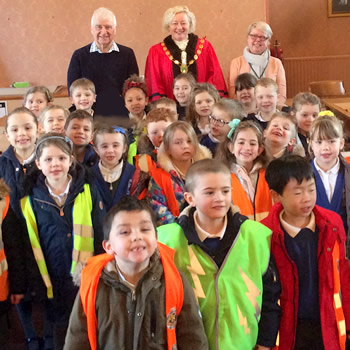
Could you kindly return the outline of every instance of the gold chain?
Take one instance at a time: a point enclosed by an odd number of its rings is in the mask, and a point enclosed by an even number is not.
[[[162,46],[164,51],[167,56],[172,62],[180,67],[180,72],[183,73],[188,73],[188,70],[189,66],[193,64],[199,57],[202,52],[203,46],[205,40],[204,39],[200,39],[200,44],[196,52],[196,53],[190,61],[186,64],[181,63],[177,60],[175,60],[166,46],[164,42],[161,43],[161,47]],[[183,51],[185,50],[180,50]]]

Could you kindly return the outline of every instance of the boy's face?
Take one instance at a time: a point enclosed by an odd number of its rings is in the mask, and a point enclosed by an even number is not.
[[[176,99],[182,107],[183,106],[187,106],[189,103],[190,96],[191,92],[191,86],[187,79],[178,79],[174,85],[173,92]]]
[[[272,194],[275,201],[280,201],[283,206],[285,212],[283,217],[286,222],[294,226],[301,227],[305,227],[309,223],[310,215],[316,203],[316,187],[315,182],[313,178],[308,180],[304,179],[299,185],[297,180],[293,178],[288,183],[284,189],[282,196],[273,191]]]
[[[294,144],[296,140],[294,136],[295,132],[295,127],[292,121],[291,121],[286,118],[280,117],[275,117],[270,123],[267,129],[264,130],[264,135],[267,140],[272,143],[278,144],[282,147],[286,147],[289,144]]]
[[[255,96],[258,110],[263,113],[271,113],[276,111],[276,109],[278,98],[277,92],[275,91],[274,87],[270,86],[266,87],[261,86],[257,86],[255,89]]]
[[[210,128],[212,136],[219,140],[220,142],[224,140],[230,130],[230,126],[228,124],[231,120],[231,119],[228,113],[216,107],[214,107],[211,115],[210,122]]]
[[[147,106],[148,102],[148,98],[143,91],[139,88],[132,88],[128,90],[127,90],[125,94],[125,105],[128,111],[133,114],[142,118],[144,114],[145,107]]]
[[[207,222],[213,220],[224,218],[230,208],[232,200],[231,185],[231,178],[230,174],[222,173],[208,173],[197,176],[195,188],[192,192],[185,192],[185,199],[192,207],[196,207],[199,219],[202,222]]]
[[[92,125],[90,120],[88,119],[80,119],[76,118],[76,119],[71,120],[66,130],[66,136],[70,139],[71,139],[74,145],[77,146],[85,146],[91,142],[92,138]]]
[[[147,126],[147,135],[149,138],[154,147],[159,148],[163,140],[163,136],[166,129],[171,123],[171,121],[161,120],[162,121],[154,122],[150,122]]]
[[[156,230],[155,229],[150,214],[145,210],[137,210],[133,211],[120,211],[114,217],[108,241],[103,241],[103,247],[108,254],[114,255],[117,265],[122,272],[140,271],[148,267],[150,258],[156,250],[157,244]]]
[[[64,134],[65,132],[64,127],[66,119],[64,112],[62,109],[51,109],[45,113],[44,119],[42,127],[43,127],[45,133],[50,132],[54,132]]]
[[[75,106],[77,110],[84,110],[89,111],[96,100],[96,95],[89,89],[77,86],[74,90],[71,97],[71,101]]]

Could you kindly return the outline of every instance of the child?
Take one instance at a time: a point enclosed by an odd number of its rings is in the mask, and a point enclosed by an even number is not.
[[[134,158],[136,167],[147,173],[152,170],[156,167],[158,150],[163,140],[163,136],[166,129],[169,125],[177,120],[177,115],[173,112],[166,108],[157,108],[151,110],[147,115],[145,122],[147,133],[140,136],[137,144],[138,154]]]
[[[151,177],[150,181],[148,194],[152,208],[156,213],[158,225],[173,222],[180,212],[180,208],[184,203],[184,188],[187,170],[193,162],[206,158],[211,158],[210,152],[206,147],[199,145],[197,138],[193,129],[188,123],[181,121],[177,121],[168,126],[164,134],[163,141],[158,153],[158,165],[159,167],[150,172]]]
[[[231,208],[231,177],[229,169],[220,161],[206,159],[193,163],[187,174],[185,199],[191,205],[181,213],[176,223],[158,227],[158,240],[175,249],[175,262],[179,269],[185,273],[195,292],[203,318],[204,326],[211,350],[220,349],[253,349],[256,343],[270,347],[274,345],[279,323],[279,308],[277,303],[280,291],[277,274],[270,256],[270,245],[271,231],[259,223],[249,220]]]
[[[107,212],[121,197],[127,194],[135,196],[139,196],[143,190],[147,190],[148,180],[145,184],[147,176],[138,169],[131,165],[126,160],[128,149],[127,137],[125,130],[119,127],[114,127],[102,126],[95,130],[93,141],[94,148],[100,159],[91,169],[96,177],[96,184],[102,198]]]
[[[239,120],[234,119],[229,133],[227,139],[221,144],[216,158],[224,162],[229,168],[231,172],[232,188],[232,196],[233,204],[239,208],[242,215],[246,215],[250,219],[259,221],[266,217],[272,206],[272,201],[268,186],[265,180],[265,165],[266,161],[264,153],[263,138],[261,130],[254,122],[250,121],[239,122]]]
[[[197,135],[203,135],[208,134],[210,130],[209,125],[209,115],[211,115],[214,104],[220,100],[220,96],[218,92],[214,86],[208,83],[198,83],[193,89],[189,106],[188,106],[186,114],[186,121],[190,123],[194,129]]]
[[[147,86],[143,78],[139,77],[134,73],[131,77],[124,82],[123,91],[123,95],[125,103],[125,106],[129,112],[129,118],[133,124],[133,128],[137,128],[141,121],[146,118],[146,114],[145,110],[148,103],[148,91]]]
[[[200,143],[210,149],[213,155],[215,155],[218,145],[226,139],[231,127],[231,121],[235,119],[242,120],[245,116],[242,106],[239,102],[229,99],[221,99],[220,101],[214,104],[213,108],[212,113],[209,117],[210,127],[210,132],[206,135],[201,138]]]
[[[81,269],[86,260],[95,253],[101,253],[102,233],[102,219],[105,214],[104,208],[98,192],[93,185],[89,185],[90,180],[87,173],[80,164],[73,165],[73,145],[69,139],[57,133],[43,134],[37,144],[35,153],[37,167],[42,171],[33,174],[27,178],[26,188],[27,194],[21,201],[21,207],[32,251],[32,260],[35,259],[37,267],[34,271],[30,270],[24,271],[22,278],[29,274],[30,290],[35,291],[38,296],[46,294],[45,309],[47,322],[53,323],[55,349],[62,349],[70,313],[77,290],[73,283],[71,276],[75,269]],[[52,342],[52,338],[48,340]]]
[[[350,276],[349,263],[345,257],[344,250],[345,236],[343,224],[339,215],[316,205],[316,189],[313,171],[309,162],[301,157],[292,155],[287,157],[278,158],[270,163],[266,171],[266,178],[276,203],[267,217],[261,222],[273,231],[271,249],[276,262],[281,281],[282,289],[280,300],[282,313],[279,334],[279,350],[322,349],[345,349],[346,331],[350,331]]]
[[[38,135],[38,121],[35,115],[28,109],[24,107],[19,107],[12,111],[7,117],[5,127],[5,134],[10,144],[10,145],[0,158],[0,178],[4,179],[4,180],[10,188],[11,194],[11,206],[17,215],[20,211],[20,206],[19,202],[24,190],[22,185],[25,174],[30,168],[35,167],[34,156],[35,145]]]
[[[151,104],[152,109],[160,108],[164,108],[168,109],[172,112],[174,112],[178,117],[177,107],[176,102],[172,99],[165,97],[161,97],[161,98],[157,100],[152,102],[152,106]]]
[[[36,86],[31,88],[26,92],[26,93],[24,97],[23,106],[27,108],[32,111],[34,115],[38,118],[43,110],[47,107],[49,103],[53,101],[52,95],[51,94],[49,90],[44,86]]]
[[[104,219],[104,239],[103,244],[106,254],[91,258],[82,272],[80,292],[76,299],[72,313],[66,339],[65,350],[112,349],[208,349],[206,337],[193,293],[185,277],[177,270],[173,260],[174,251],[157,241],[156,225],[154,214],[145,201],[140,201],[133,197],[124,197],[113,207]]]
[[[57,105],[50,105],[44,109],[40,115],[39,120],[40,125],[44,133],[53,132],[64,134],[65,132],[64,126],[67,119],[69,115],[69,111],[65,108],[61,106]]]
[[[290,153],[296,154],[304,157],[305,153],[303,147],[295,144],[296,140],[297,132],[297,123],[296,118],[292,115],[287,114],[283,112],[277,112],[273,114],[273,115],[267,125],[267,127],[264,131],[264,141],[265,149],[268,160],[274,159]]]
[[[350,235],[349,231],[350,225],[350,209],[348,203],[350,196],[349,190],[350,186],[350,166],[340,153],[344,146],[343,129],[342,123],[339,119],[325,115],[317,117],[313,123],[310,130],[310,154],[315,157],[312,162],[316,182],[317,198],[317,205],[336,212],[342,217],[343,222],[347,236],[347,257],[350,257]]]
[[[295,116],[297,120],[298,126],[297,144],[301,144],[304,148],[306,156],[309,156],[309,150],[308,152],[309,144],[309,134],[312,122],[316,119],[321,109],[321,102],[319,98],[315,95],[311,93],[307,92],[301,92],[294,97],[292,106],[291,110],[291,114]]]
[[[70,114],[66,121],[65,126],[65,131],[68,138],[72,140],[74,147],[74,155],[77,160],[78,161],[89,167],[91,167],[98,161],[98,157],[95,152],[91,144],[93,133],[94,124],[92,115],[86,111],[78,109]]]
[[[94,83],[90,80],[86,78],[81,78],[74,81],[71,85],[69,89],[70,95],[70,100],[73,105],[69,110],[71,112],[78,110],[82,110],[86,111],[93,116],[94,114],[93,106],[96,101],[96,92]]]
[[[267,124],[271,119],[272,115],[277,111],[278,91],[278,87],[277,83],[273,80],[269,78],[262,78],[256,83],[255,90],[255,96],[257,107],[257,114],[252,113],[247,116],[247,120],[251,120],[255,122],[260,125],[260,126],[264,131],[267,126]]]
[[[253,113],[254,114],[257,112],[255,95],[254,91],[255,85],[256,87],[257,80],[255,76],[249,73],[245,73],[238,75],[235,81],[235,93],[237,100],[241,102],[246,115]]]
[[[184,120],[186,112],[186,108],[190,102],[190,96],[193,89],[196,83],[195,79],[191,73],[183,73],[185,74],[180,74],[175,77],[173,83],[173,93],[176,100],[177,101],[176,106],[178,115],[180,120]]]

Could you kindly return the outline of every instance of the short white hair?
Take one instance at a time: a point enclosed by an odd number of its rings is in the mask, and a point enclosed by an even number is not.
[[[196,19],[195,15],[191,12],[187,6],[175,6],[165,11],[163,18],[163,29],[166,33],[169,29],[169,26],[175,15],[179,13],[186,13],[187,16],[189,21],[189,33],[193,33],[195,31],[196,23]]]
[[[262,21],[257,21],[259,22],[255,22],[249,25],[248,30],[248,35],[251,34],[252,30],[255,29],[262,31],[268,39],[272,39],[271,38],[273,34],[271,27],[267,23]]]
[[[113,12],[107,8],[101,7],[97,9],[96,9],[93,14],[91,20],[91,27],[95,26],[94,25],[95,20],[99,18],[109,18],[112,20],[114,28],[115,27],[117,26],[117,21],[115,16]]]

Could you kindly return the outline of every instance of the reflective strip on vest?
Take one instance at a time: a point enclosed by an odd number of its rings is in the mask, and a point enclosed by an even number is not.
[[[332,255],[333,263],[333,274],[334,286],[333,305],[335,312],[337,322],[339,342],[340,348],[341,350],[345,350],[346,334],[346,330],[345,319],[342,306],[341,293],[340,295],[341,290],[340,279],[339,262],[340,258],[339,249],[339,244],[336,240]]]
[[[250,220],[260,221],[266,217],[272,207],[272,200],[269,188],[265,178],[265,169],[260,169],[257,182],[255,195],[254,202],[254,206],[247,194],[238,178],[235,174],[231,174],[232,184],[232,199],[235,206],[239,207],[241,214],[247,216]]]
[[[74,202],[73,213],[73,246],[72,259],[71,274],[73,274],[77,263],[85,264],[88,259],[93,256],[94,248],[93,230],[91,214],[92,210],[92,202],[90,188],[89,184],[84,184],[84,191],[77,196]]]
[[[88,184],[84,184],[84,192],[79,193],[75,199],[73,209],[73,245],[72,262],[71,273],[74,269],[78,261],[79,262],[85,263],[88,258],[92,256],[93,252],[93,233],[91,223],[91,218],[92,204],[90,188]],[[51,280],[48,272],[47,267],[41,246],[36,219],[31,203],[31,197],[27,196],[21,199],[21,206],[23,214],[25,218],[29,237],[34,256],[42,278],[47,289],[47,296],[49,299],[53,298],[53,289]],[[88,229],[89,223],[90,225],[90,229]]]
[[[165,305],[167,324],[167,336],[168,350],[176,349],[176,321],[183,304],[183,288],[182,279],[173,261],[174,255],[174,250],[158,242],[158,249],[160,254],[160,258],[163,266],[165,286]],[[110,261],[114,259],[113,255],[106,254],[102,254],[91,258],[85,267],[82,272],[81,279],[80,296],[82,304],[87,320],[87,327],[89,343],[92,350],[97,350],[97,336],[96,332],[98,325],[96,314],[96,295],[101,273],[105,265]]]

